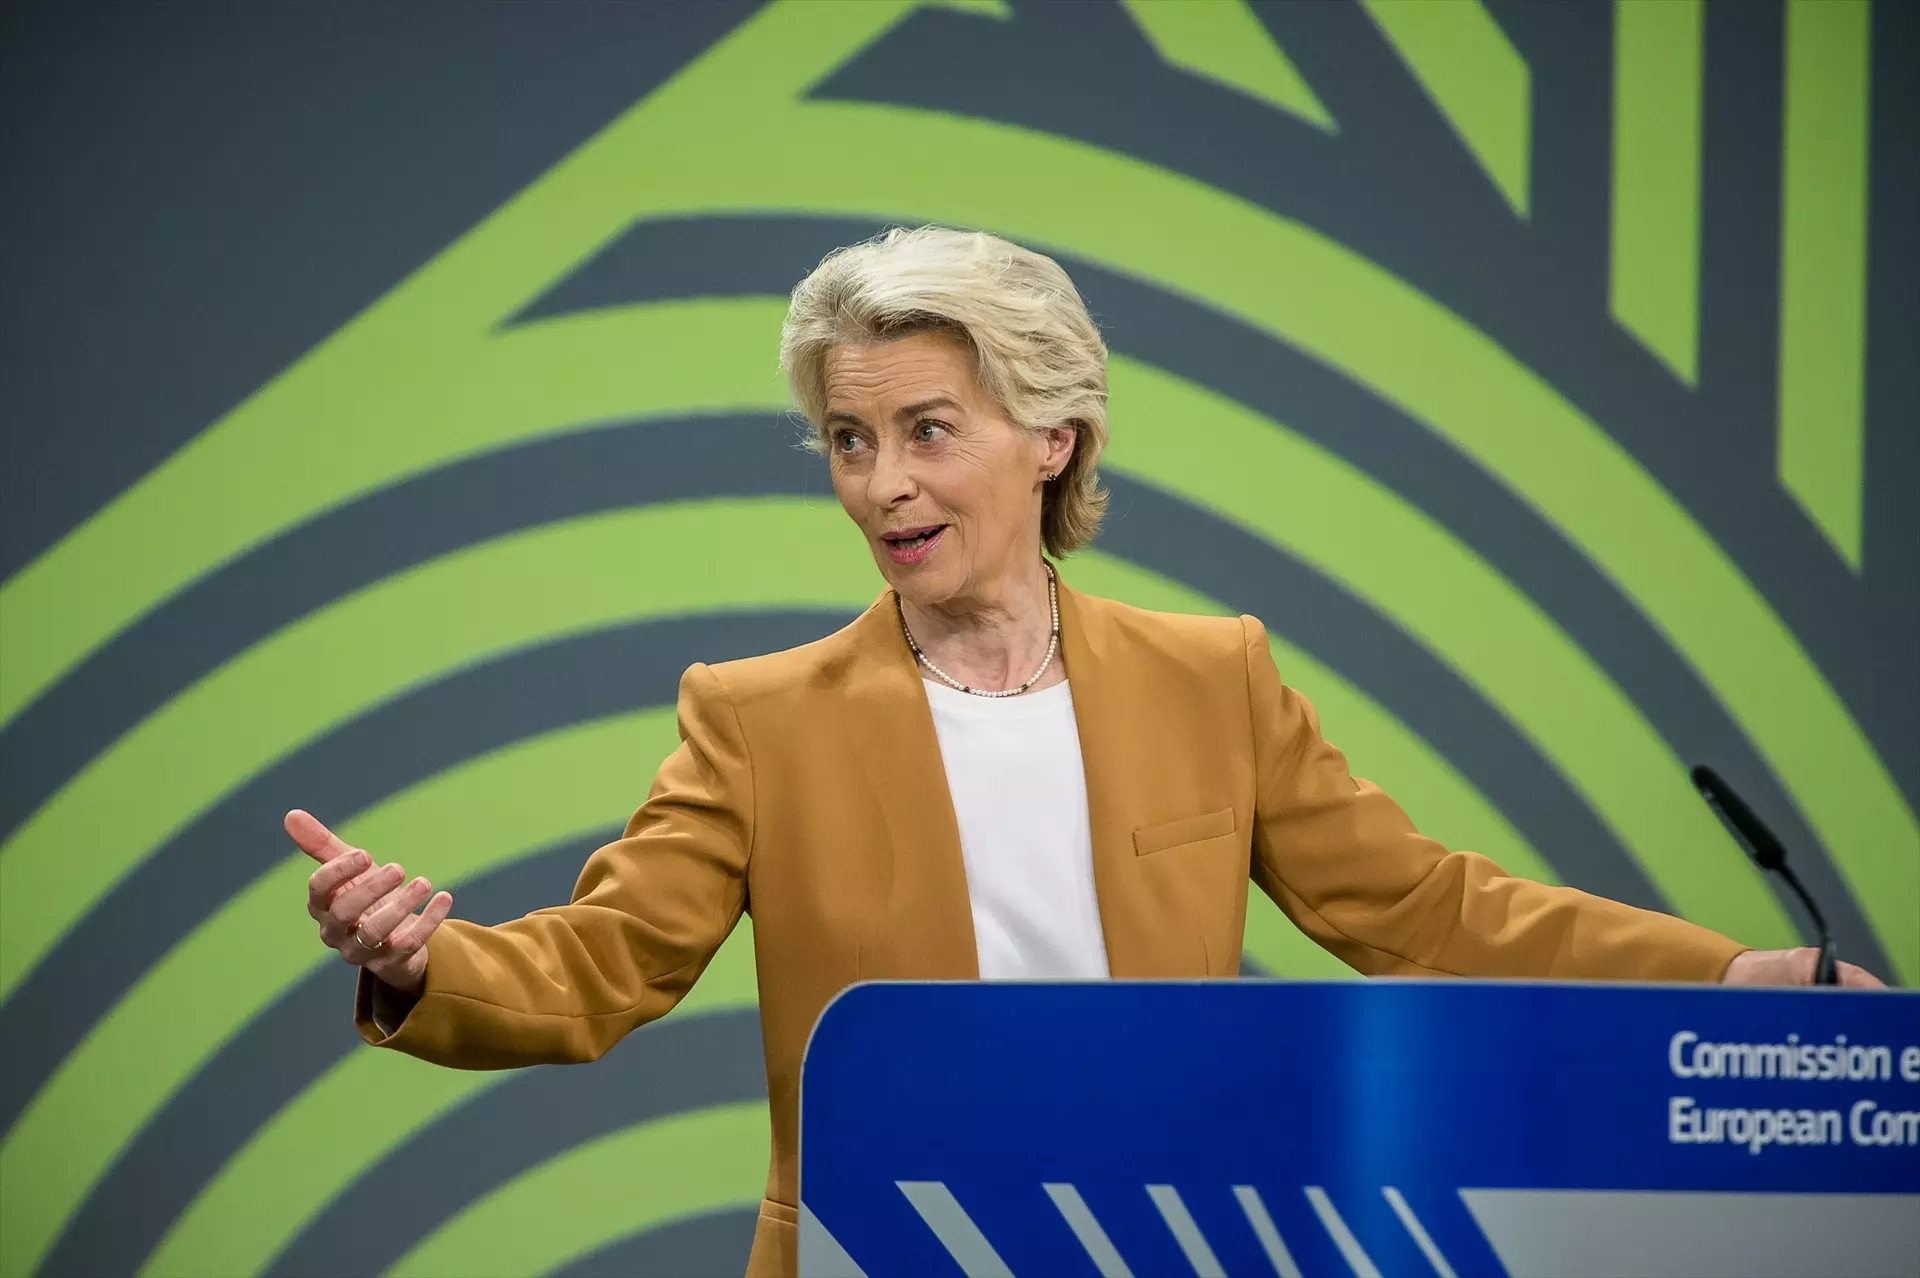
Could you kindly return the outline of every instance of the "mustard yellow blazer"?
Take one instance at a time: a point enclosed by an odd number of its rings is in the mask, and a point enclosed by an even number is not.
[[[797,1104],[802,1053],[814,1020],[837,990],[862,979],[976,979],[976,951],[958,833],[926,696],[890,591],[843,631],[798,649],[685,672],[678,697],[681,745],[664,763],[624,836],[587,860],[571,903],[490,928],[450,919],[430,941],[425,991],[391,1036],[371,1019],[371,979],[362,974],[355,1019],[368,1041],[453,1067],[492,1068],[596,1059],[630,1030],[669,1011],[691,986],[744,912],[751,912],[772,1124],[771,1170],[747,1272],[789,1274],[796,1268]],[[1425,839],[1386,793],[1350,775],[1343,754],[1321,738],[1312,706],[1279,678],[1258,620],[1154,614],[1061,587],[1062,638],[1084,760],[1096,892],[1111,971],[1116,978],[1232,977],[1239,966],[1249,878],[1315,941],[1364,974],[1717,980],[1741,946],[1696,924],[1508,875],[1488,859]]]

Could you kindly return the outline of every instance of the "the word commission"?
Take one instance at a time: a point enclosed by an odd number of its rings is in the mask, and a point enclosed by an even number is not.
[[[1668,1101],[1668,1140],[1675,1144],[1744,1146],[1755,1155],[1772,1146],[1855,1144],[1862,1147],[1920,1147],[1920,1109],[1889,1108],[1870,1098],[1858,1098],[1840,1107],[1705,1107],[1692,1096],[1673,1096]],[[1670,1037],[1667,1062],[1674,1077],[1689,1080],[1778,1080],[1800,1082],[1902,1082],[1920,1085],[1920,1044],[1896,1049],[1887,1045],[1849,1043],[1844,1034],[1826,1042],[1803,1042],[1798,1034],[1789,1034],[1783,1042],[1710,1042],[1691,1030],[1682,1030]]]

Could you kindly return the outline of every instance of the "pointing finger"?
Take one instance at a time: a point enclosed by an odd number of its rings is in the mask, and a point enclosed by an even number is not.
[[[287,813],[283,821],[286,832],[306,854],[323,863],[331,861],[351,849],[328,828],[305,810],[295,809]]]

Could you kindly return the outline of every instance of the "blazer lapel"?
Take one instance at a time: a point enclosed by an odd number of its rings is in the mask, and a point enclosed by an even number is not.
[[[973,979],[978,977],[978,958],[956,818],[928,702],[917,666],[901,632],[894,592],[889,590],[857,621],[857,654],[847,679],[848,732],[884,821],[889,854],[878,859],[887,882],[881,886],[882,912],[862,950],[858,968],[861,979]]]
[[[1098,604],[1060,583],[1061,635],[1084,766],[1092,845],[1093,875],[1111,975],[1117,978],[1203,976],[1208,973],[1204,945],[1185,927],[1168,928],[1168,902],[1157,901],[1133,847],[1135,795],[1150,793],[1154,782],[1151,747],[1156,714],[1166,710],[1147,705],[1124,637],[1108,624]]]

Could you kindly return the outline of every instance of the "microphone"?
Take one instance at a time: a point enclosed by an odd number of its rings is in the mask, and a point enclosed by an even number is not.
[[[1836,953],[1826,920],[1808,892],[1788,864],[1784,846],[1724,780],[1710,767],[1697,766],[1690,772],[1694,785],[1730,832],[1760,868],[1781,876],[1803,904],[1815,925],[1819,952],[1813,979],[1814,985],[1837,985]]]

